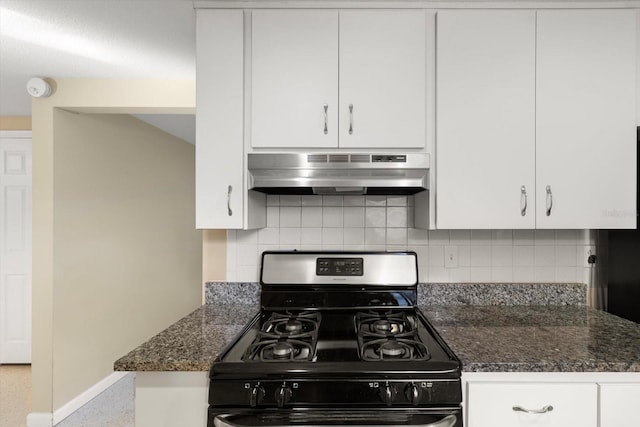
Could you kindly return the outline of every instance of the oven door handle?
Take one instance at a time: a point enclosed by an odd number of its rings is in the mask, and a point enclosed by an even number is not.
[[[444,418],[434,423],[412,425],[412,427],[454,427],[457,421],[456,415],[449,415]],[[235,423],[227,419],[231,414],[227,414],[225,415],[219,415],[214,418],[214,427],[248,427],[243,424]],[[366,426],[371,427],[375,427],[377,424],[350,424],[346,425],[328,424],[318,425],[320,424],[304,424],[298,424],[305,427],[324,427],[328,426],[333,427],[362,427]],[[385,424],[380,424],[377,426],[392,427],[401,427]],[[285,426],[270,426],[268,427],[287,427]]]

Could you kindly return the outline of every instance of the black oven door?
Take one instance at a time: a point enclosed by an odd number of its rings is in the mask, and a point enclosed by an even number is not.
[[[384,426],[443,427],[463,427],[462,412],[460,408],[441,408],[407,409],[365,409],[361,408],[332,410],[296,408],[292,410],[258,411],[244,411],[237,409],[226,412],[209,412],[208,427],[250,427],[254,426],[275,427],[289,426],[314,427],[329,426],[333,427]]]

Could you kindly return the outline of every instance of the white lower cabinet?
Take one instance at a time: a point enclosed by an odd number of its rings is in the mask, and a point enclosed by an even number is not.
[[[468,394],[468,427],[523,427],[528,426],[563,427],[597,427],[597,408],[598,390],[596,384],[531,383],[481,383],[469,383]]]
[[[599,384],[600,408],[600,427],[640,426],[640,384],[628,384],[615,383],[611,384]]]
[[[463,373],[464,406],[465,410],[465,427],[640,427],[640,373],[528,373]]]

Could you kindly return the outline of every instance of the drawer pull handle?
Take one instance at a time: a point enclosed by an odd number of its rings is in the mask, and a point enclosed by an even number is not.
[[[549,405],[547,405],[539,409],[527,409],[520,406],[514,406],[513,405],[512,410],[518,412],[523,412],[531,414],[542,414],[547,413],[553,411],[553,406]]]

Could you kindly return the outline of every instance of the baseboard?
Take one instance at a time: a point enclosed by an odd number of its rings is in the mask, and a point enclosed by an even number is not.
[[[53,413],[30,413],[27,417],[27,427],[52,427],[53,423]]]
[[[27,427],[50,427],[55,426],[86,404],[130,373],[128,372],[114,372],[98,382],[56,410],[52,413],[32,413],[27,416]]]

